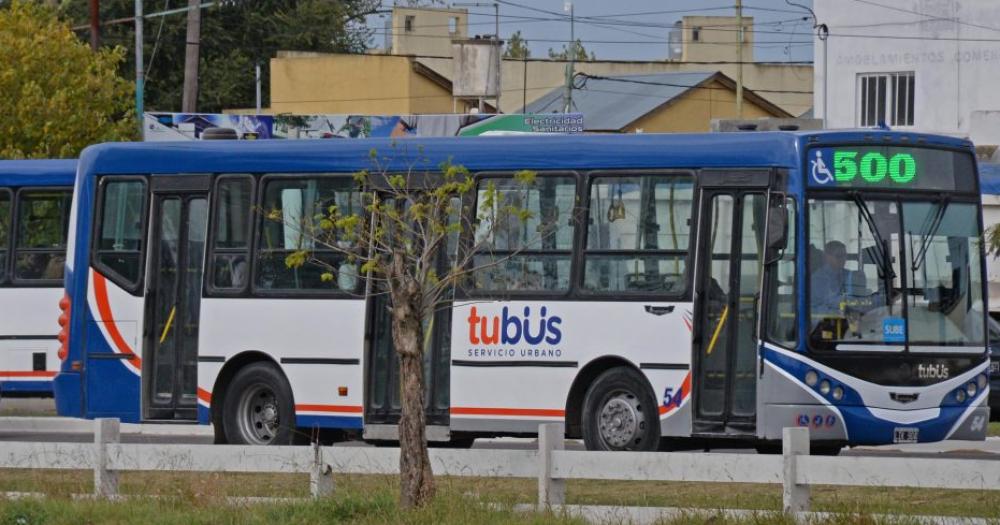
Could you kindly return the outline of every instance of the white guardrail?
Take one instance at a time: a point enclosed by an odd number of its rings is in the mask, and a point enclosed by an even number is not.
[[[810,485],[835,485],[955,489],[1000,490],[1000,462],[993,460],[884,457],[834,457],[810,456],[808,428],[784,428],[783,455],[666,453],[652,452],[596,452],[563,450],[563,425],[546,423],[539,428],[538,450],[470,450],[430,449],[430,457],[435,476],[538,478],[538,508],[565,505],[565,479],[650,481],[766,483],[783,485],[783,511],[794,513],[810,511]],[[330,496],[334,491],[333,474],[395,474],[399,472],[399,449],[367,447],[240,446],[177,444],[121,444],[118,419],[99,419],[94,422],[95,443],[0,442],[0,468],[93,470],[95,497],[118,497],[118,471],[254,472],[259,473],[309,473],[312,497]]]

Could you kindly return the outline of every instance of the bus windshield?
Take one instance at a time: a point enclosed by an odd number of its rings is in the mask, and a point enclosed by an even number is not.
[[[975,203],[955,202],[942,198],[917,201],[877,198],[865,199],[856,194],[851,197],[814,198],[809,200],[809,343],[813,350],[911,352],[981,352],[984,344],[984,310],[982,292],[981,239]]]

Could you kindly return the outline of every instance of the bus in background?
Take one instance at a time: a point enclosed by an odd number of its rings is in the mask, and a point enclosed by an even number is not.
[[[75,178],[76,160],[24,160],[20,161],[0,161],[0,313],[0,392],[5,396],[52,396],[52,380],[59,366],[57,334],[59,330],[53,316],[59,313],[54,306],[63,295],[63,271],[72,188]]]
[[[972,146],[968,141],[922,134],[866,130],[849,132],[788,132],[707,134],[551,136],[389,140],[106,144],[85,149],[77,176],[67,272],[68,347],[56,383],[57,410],[63,416],[116,417],[132,422],[196,421],[213,424],[218,443],[293,443],[317,428],[353,433],[369,440],[394,440],[400,411],[398,375],[384,299],[341,253],[317,246],[306,235],[324,209],[363,210],[364,194],[351,175],[371,167],[373,149],[388,172],[436,171],[445,160],[466,166],[478,184],[465,213],[486,212],[488,187],[531,212],[528,221],[498,218],[496,230],[466,232],[445,251],[475,239],[489,248],[474,259],[481,267],[434,318],[425,343],[429,439],[465,444],[475,437],[536,434],[539,423],[564,422],[566,434],[597,450],[656,450],[660,445],[734,443],[772,451],[785,426],[809,426],[815,451],[835,452],[846,445],[985,439],[988,394],[981,205]],[[304,248],[325,264],[288,268],[285,257]],[[538,174],[527,188],[514,181],[514,173],[527,168]]]

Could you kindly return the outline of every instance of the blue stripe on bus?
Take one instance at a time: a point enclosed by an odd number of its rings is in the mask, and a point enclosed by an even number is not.
[[[8,393],[27,393],[50,394],[53,392],[53,387],[52,380],[32,380],[28,381],[4,381],[0,382],[0,392]]]
[[[348,429],[363,429],[363,418],[359,416],[329,416],[307,415],[296,415],[296,426],[303,428],[325,428]]]

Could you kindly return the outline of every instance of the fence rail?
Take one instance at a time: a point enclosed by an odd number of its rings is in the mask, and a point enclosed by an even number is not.
[[[537,450],[468,450],[430,449],[430,457],[434,474],[452,476],[538,478],[538,507],[564,506],[566,479],[649,481],[762,483],[783,485],[783,510],[794,513],[810,511],[810,485],[835,485],[1000,490],[1000,462],[993,460],[875,457],[810,457],[808,428],[784,428],[783,455],[564,451],[563,426],[559,424],[540,425]],[[95,420],[95,443],[54,443],[0,442],[0,468],[37,469],[94,469],[94,494],[100,497],[117,497],[119,471],[151,471],[297,473],[310,473],[310,492],[313,497],[329,496],[334,492],[333,474],[398,474],[400,449],[360,447],[326,447],[122,444],[118,419]]]

